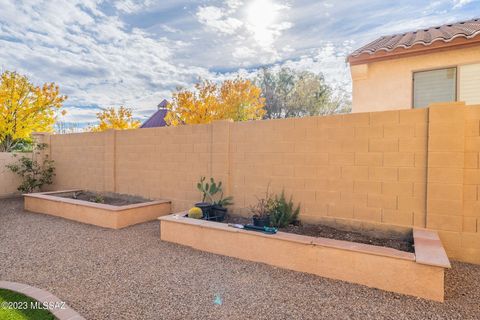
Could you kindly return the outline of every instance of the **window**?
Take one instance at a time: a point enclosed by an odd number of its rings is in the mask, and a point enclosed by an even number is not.
[[[459,100],[464,101],[467,105],[480,104],[480,64],[472,64],[468,65],[463,65],[459,67]]]
[[[430,103],[456,101],[456,68],[449,68],[445,69],[441,69],[428,71],[416,72],[413,75],[413,92],[414,96],[413,103],[413,108],[422,108],[427,107]]]

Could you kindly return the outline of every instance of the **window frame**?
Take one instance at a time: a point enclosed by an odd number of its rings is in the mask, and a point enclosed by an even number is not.
[[[455,69],[455,102],[457,102],[459,97],[459,73],[458,75],[460,65],[448,65],[450,66],[446,66],[435,68],[428,68],[422,69],[412,70],[411,77],[411,109],[418,109],[420,108],[415,108],[415,78],[414,80],[415,73],[417,73],[433,71],[449,69]]]
[[[460,101],[461,91],[460,80],[461,76],[461,72],[462,66],[475,65],[480,64],[480,60],[475,60],[473,61],[464,63],[456,65],[457,69],[457,97],[457,101]]]

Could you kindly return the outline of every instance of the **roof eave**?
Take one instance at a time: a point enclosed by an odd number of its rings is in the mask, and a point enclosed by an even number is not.
[[[399,47],[391,51],[381,50],[374,53],[364,53],[355,56],[351,55],[346,58],[350,65],[356,65],[363,64],[385,60],[395,59],[405,57],[442,51],[480,45],[480,36],[468,39],[461,36],[448,42],[440,41],[436,41],[429,45],[417,44],[409,48]]]

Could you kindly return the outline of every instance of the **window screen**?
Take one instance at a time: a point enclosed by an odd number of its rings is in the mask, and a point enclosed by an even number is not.
[[[469,65],[464,65],[459,67],[459,100],[464,102],[468,105],[476,104],[480,104],[480,64],[471,64]]]
[[[413,74],[414,100],[414,108],[423,108],[434,102],[443,102],[456,101],[456,68],[450,68],[446,69],[441,69],[429,71],[417,72]]]

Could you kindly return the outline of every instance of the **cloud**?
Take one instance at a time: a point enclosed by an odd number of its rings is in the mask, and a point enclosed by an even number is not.
[[[244,1],[240,0],[227,0],[224,2],[228,5],[227,6],[233,9],[237,9],[238,8],[244,4]]]
[[[239,47],[237,48],[236,48],[232,55],[233,55],[233,57],[239,60],[245,60],[250,59],[255,57],[256,53],[256,51],[251,49],[248,47]]]
[[[68,122],[78,121],[85,123],[94,121],[98,108],[123,105],[133,108],[136,117],[143,119],[155,110],[160,100],[170,97],[171,91],[179,86],[189,87],[201,77],[218,81],[240,74],[253,77],[258,67],[265,65],[287,66],[298,69],[324,73],[327,81],[335,86],[350,90],[350,76],[345,57],[356,48],[382,35],[402,32],[472,18],[472,12],[480,12],[479,0],[436,0],[423,4],[415,0],[398,1],[393,4],[380,0],[327,1],[307,0],[212,0],[208,1],[160,0],[0,0],[0,70],[16,70],[27,75],[37,84],[55,81],[69,98],[66,103]]]
[[[151,0],[118,0],[113,3],[113,4],[116,9],[124,13],[129,13],[129,14],[133,13],[138,12],[147,8],[155,2]]]
[[[95,107],[85,106],[87,107],[70,107],[65,115],[58,115],[57,121],[68,123],[75,122],[87,123],[95,121],[97,112],[101,111],[101,108]]]
[[[228,16],[228,12],[221,8],[212,6],[208,6],[206,7],[200,7],[197,13],[197,15],[199,22],[207,26],[220,33],[230,35],[235,33],[237,29],[241,27],[243,24],[240,20]]]
[[[453,7],[454,9],[463,7],[464,6],[468,4],[473,2],[475,0],[453,0]]]
[[[295,59],[284,61],[280,66],[288,67],[293,69],[323,74],[327,83],[334,88],[341,88],[344,90],[349,91],[351,79],[348,65],[345,60],[346,55],[352,50],[351,41],[346,41],[341,44],[336,44],[332,42],[325,42],[319,44],[319,48],[314,50],[310,55],[305,55]]]
[[[96,105],[101,106],[114,106],[125,105],[134,107],[137,112],[154,107],[160,100],[170,95],[170,90],[180,85],[188,86],[193,80],[201,76],[208,77],[209,73],[207,69],[194,66],[178,66],[173,60],[174,52],[185,46],[183,41],[170,41],[162,37],[156,37],[138,28],[129,28],[116,16],[109,16],[101,12],[99,5],[96,1],[72,1],[54,0],[52,1],[38,1],[33,5],[28,2],[8,2],[1,8],[5,8],[0,25],[0,60],[2,69],[13,69],[30,76],[35,83],[56,82],[69,97],[65,105],[69,107]],[[87,119],[93,120],[95,112],[88,111],[79,114],[76,110],[74,115],[83,121]],[[58,8],[62,8],[63,14],[59,15]]]

